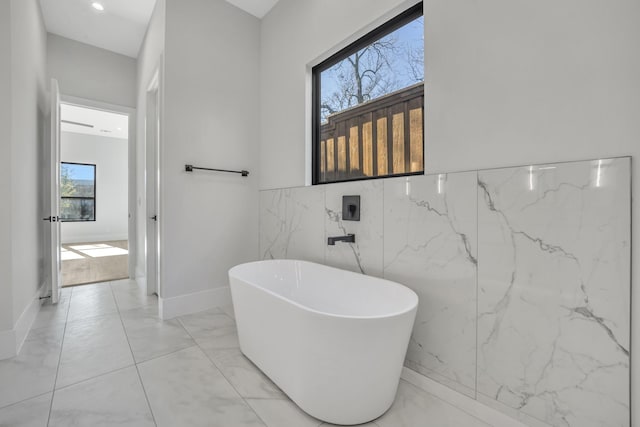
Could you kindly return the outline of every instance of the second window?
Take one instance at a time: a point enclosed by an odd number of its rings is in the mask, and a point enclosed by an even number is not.
[[[60,210],[61,222],[96,221],[96,164],[85,164],[61,162],[61,168],[60,180],[61,190]]]

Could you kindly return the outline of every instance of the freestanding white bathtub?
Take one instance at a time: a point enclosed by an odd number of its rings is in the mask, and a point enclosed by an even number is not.
[[[241,351],[252,361],[304,411],[320,420],[336,424],[349,425],[364,423],[375,419],[388,410],[394,400],[417,308],[418,296],[405,286],[389,281],[309,262],[290,260],[271,260],[242,264],[230,269],[229,276]]]

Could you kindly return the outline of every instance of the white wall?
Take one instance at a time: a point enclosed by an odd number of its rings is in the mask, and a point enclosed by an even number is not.
[[[529,3],[492,0],[481,4],[443,1],[428,2],[425,11],[426,86],[426,166],[431,172],[625,155],[640,156],[640,28],[640,2],[632,0],[615,0],[604,3],[596,0],[548,1]],[[633,407],[640,408],[640,317],[632,316],[632,387]],[[632,215],[633,232],[632,289],[640,285],[640,226],[640,210],[635,202]],[[640,173],[633,172],[633,200],[640,200]],[[632,292],[632,313],[640,311],[640,292]],[[633,426],[640,426],[640,416],[635,413]]]
[[[137,122],[136,167],[136,178],[137,198],[135,206],[137,223],[136,228],[137,253],[136,260],[136,277],[142,278],[146,273],[145,244],[147,218],[146,216],[145,169],[146,164],[145,145],[146,92],[158,67],[163,68],[161,60],[165,45],[165,0],[157,0],[137,61],[136,88]],[[162,96],[163,90],[161,80],[160,92]]]
[[[425,32],[427,73],[427,168],[432,171],[491,167],[503,165],[580,159],[640,153],[638,118],[640,114],[640,28],[640,3],[632,0],[615,0],[604,3],[596,0],[545,1],[527,4],[493,0],[482,4],[436,1],[427,3]]]
[[[118,105],[136,108],[136,60],[129,57],[52,34],[47,34],[47,70],[48,76],[58,79],[61,93],[67,95]]]
[[[259,33],[260,23],[256,18],[223,1],[197,0],[168,0],[166,6],[166,29],[164,117],[164,134],[161,151],[162,182],[161,223],[163,238],[161,265],[163,299],[210,290],[228,285],[227,271],[233,265],[258,258],[258,214],[258,159]],[[203,172],[185,173],[184,164],[231,169],[247,169],[252,173],[246,179],[238,175]]]
[[[527,2],[496,0],[477,2],[433,0],[425,2],[426,104],[425,156],[427,172],[442,172],[625,155],[640,156],[640,25],[640,2],[633,0],[582,0]],[[356,0],[347,3],[339,1],[282,0],[263,21],[261,64],[261,189],[304,185],[307,163],[305,156],[307,98],[305,72],[313,59],[329,51],[359,28],[400,4],[397,0],[376,1]],[[633,407],[640,408],[640,349],[640,318],[634,316],[632,328]],[[637,287],[640,262],[640,250],[634,250],[632,281]],[[634,200],[640,200],[640,174],[634,173]],[[640,310],[640,292],[633,292],[632,312]],[[640,227],[633,227],[632,245],[640,245]],[[631,220],[640,221],[640,211],[635,204]],[[640,426],[640,417],[635,416],[634,426]]]
[[[426,166],[431,172],[625,155],[640,156],[640,25],[640,1],[616,0],[603,3],[596,0],[547,1],[528,4],[494,0],[475,7],[442,1],[428,3],[425,10],[426,22],[425,30],[428,95],[426,99]],[[632,387],[633,407],[640,408],[640,349],[640,318],[635,315],[632,319]],[[632,289],[639,285],[640,250],[635,249],[632,262]],[[640,173],[633,172],[633,200],[640,200]],[[632,292],[632,312],[640,311],[640,293]],[[640,227],[633,228],[632,247],[640,246]],[[640,210],[636,202],[633,207],[632,222],[640,222]],[[640,425],[640,416],[634,413],[634,426]]]
[[[4,202],[0,230],[0,293],[0,358],[9,356],[19,348],[32,319],[27,319],[37,304],[38,290],[43,282],[42,207],[40,198],[41,160],[43,147],[44,113],[46,108],[45,91],[46,33],[37,0],[0,1],[0,55],[3,59],[0,69],[0,97],[3,101],[0,111],[3,139],[0,148],[0,196]]]
[[[309,119],[311,102],[305,99],[310,80],[305,72],[310,63],[321,56],[327,57],[372,29],[371,22],[382,23],[394,15],[393,10],[400,5],[405,6],[396,10],[398,13],[416,3],[399,0],[325,0],[321,2],[310,0],[281,0],[263,20],[261,28],[260,122],[260,189],[266,189],[305,185],[306,161],[306,140],[310,137],[305,130]]]
[[[92,135],[67,132],[62,132],[61,137],[61,162],[87,163],[96,165],[96,221],[82,222],[66,222],[62,224],[62,243],[94,242],[99,241],[128,240],[128,141],[124,139],[104,137]]]
[[[43,147],[44,111],[46,107],[46,85],[45,80],[46,58],[46,34],[39,4],[36,0],[13,0],[11,4],[12,46],[11,64],[13,68],[12,77],[12,173],[12,246],[14,291],[13,298],[14,309],[13,318],[15,324],[30,303],[42,282],[42,265],[43,257],[41,228],[44,224],[41,220],[40,186],[41,178],[41,160]]]
[[[4,100],[0,105],[0,128],[5,129],[0,135],[0,200],[11,200],[12,187],[11,168],[12,129],[11,82],[12,72],[11,61],[3,59],[0,63],[0,99]],[[13,326],[12,284],[11,235],[11,219],[12,209],[5,209],[0,210],[0,291],[4,297],[0,299],[0,332],[10,330]],[[7,1],[0,1],[0,58],[11,58],[11,3]],[[2,340],[0,336],[0,346]]]

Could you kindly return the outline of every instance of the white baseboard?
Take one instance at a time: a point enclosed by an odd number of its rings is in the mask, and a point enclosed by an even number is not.
[[[0,360],[8,359],[17,355],[16,348],[16,342],[15,333],[13,329],[9,330],[0,331]]]
[[[429,378],[424,376],[419,373],[408,368],[404,367],[402,371],[401,378],[421,389],[433,395],[463,411],[477,418],[494,427],[527,427],[525,424],[478,401],[466,395],[452,389]]]
[[[43,283],[33,296],[29,305],[25,309],[14,326],[14,330],[16,335],[16,353],[18,354],[33,324],[42,304],[41,296],[45,286]]]
[[[226,286],[203,291],[169,298],[159,298],[159,313],[161,319],[166,320],[180,316],[194,313],[217,307],[227,306],[231,304],[230,287]]]
[[[10,358],[15,356],[19,353],[26,338],[40,309],[42,301],[40,297],[45,288],[45,284],[42,284],[33,297],[31,301],[24,310],[11,330],[0,331],[0,360]]]
[[[135,278],[135,282],[136,282],[139,288],[147,290],[146,289],[146,277],[144,276],[136,276]]]
[[[135,274],[136,280],[140,279],[144,279],[146,282],[146,271],[140,265],[136,265],[135,270]]]

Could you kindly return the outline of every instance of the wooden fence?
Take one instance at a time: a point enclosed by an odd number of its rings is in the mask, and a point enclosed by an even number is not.
[[[319,182],[322,183],[356,178],[382,176],[423,171],[423,161],[424,85],[420,83],[371,101],[364,103],[328,117],[328,121],[321,126],[319,151],[320,159]]]

